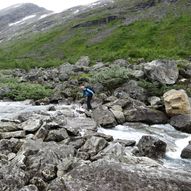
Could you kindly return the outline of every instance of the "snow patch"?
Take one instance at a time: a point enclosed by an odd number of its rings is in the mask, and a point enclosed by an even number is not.
[[[16,8],[21,6],[23,4],[21,3],[22,4],[17,4],[12,6],[12,8]]]
[[[80,11],[78,10],[76,10],[72,13],[76,14]]]
[[[30,19],[36,17],[36,15],[31,15],[26,17],[25,17],[22,19],[16,22],[12,23],[9,24],[9,27],[12,26],[24,23],[25,21]]]

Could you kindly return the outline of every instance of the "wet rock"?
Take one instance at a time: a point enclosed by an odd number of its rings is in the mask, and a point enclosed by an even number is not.
[[[189,143],[189,145],[184,148],[181,153],[181,157],[187,159],[191,159],[191,143]]]
[[[184,132],[191,133],[191,115],[189,114],[185,115],[181,115],[173,116],[170,120],[170,124],[178,130]]]
[[[144,129],[149,127],[149,125],[144,123],[135,122],[131,123],[133,122],[127,122],[122,125],[126,126],[136,129],[134,130],[139,129]]]
[[[137,141],[131,140],[127,140],[117,139],[113,142],[117,143],[117,142],[121,144],[122,146],[126,147],[131,146],[135,146],[136,142]]]
[[[47,138],[46,137],[45,141],[52,141],[59,142],[69,137],[67,131],[63,128],[58,130],[53,130],[49,131]]]
[[[46,97],[38,100],[36,100],[34,101],[34,105],[40,106],[41,105],[48,105],[50,102],[49,98]]]
[[[69,118],[68,117],[67,122],[66,128],[71,127],[69,128],[75,129],[80,131],[85,130],[91,130],[96,131],[97,129],[97,125],[95,121],[90,118]]]
[[[86,152],[90,154],[90,156],[94,156],[95,155],[100,151],[104,149],[107,145],[108,144],[106,140],[102,138],[96,137],[91,137],[91,138],[87,140],[80,150]]]
[[[117,123],[114,116],[112,112],[107,109],[107,107],[101,106],[100,106],[94,110],[93,113],[93,117],[97,123],[99,125],[103,127],[108,128],[116,126]]]
[[[12,122],[10,122],[0,121],[0,132],[8,132],[15,131],[23,129],[19,127],[19,124]]]
[[[22,123],[22,126],[23,130],[30,132],[34,132],[38,130],[42,125],[43,121],[42,123],[42,120],[38,119],[31,118],[33,119],[30,119]]]
[[[25,131],[15,131],[13,132],[8,132],[0,133],[0,139],[4,139],[17,138],[25,138],[26,136]]]
[[[127,122],[143,122],[149,124],[163,124],[167,123],[168,119],[166,115],[162,112],[154,109],[152,109],[145,107],[135,107],[137,108],[126,110],[124,112],[125,118]]]
[[[111,107],[110,110],[112,112],[116,119],[118,123],[119,124],[123,124],[125,121],[125,116],[124,116],[122,107],[118,105],[115,105]]]
[[[137,146],[139,150],[139,156],[145,156],[156,159],[161,158],[163,158],[165,154],[166,150],[166,148],[167,144],[163,141],[155,137],[151,136],[142,136],[142,137],[138,143]]]
[[[48,109],[48,111],[56,111],[56,107],[54,106],[50,106]]]
[[[37,187],[36,186],[31,184],[32,185],[25,186],[18,191],[39,191]]]
[[[26,113],[22,113],[18,115],[18,120],[22,122],[24,122],[33,117],[34,116],[36,115],[32,112],[24,112]]]
[[[177,81],[179,74],[178,68],[177,67],[177,63],[174,61],[164,61],[156,60],[149,63],[144,64],[144,71],[147,77],[154,81],[157,81],[163,84],[169,84],[167,85],[173,84]]]
[[[99,160],[90,164],[84,165],[74,169],[64,176],[65,183],[67,191],[80,190],[103,191],[136,190],[148,191],[155,190],[164,190],[173,191],[190,190],[191,185],[191,181],[190,174],[181,172],[174,170],[169,171],[169,170],[161,168],[152,168],[140,166],[130,165],[125,165],[120,163],[108,161]]]
[[[175,90],[173,89],[167,92],[163,95],[165,105],[166,113],[170,116],[184,114],[191,114],[191,108],[190,104],[189,99],[185,91],[183,90]]]
[[[105,140],[109,142],[112,141],[113,141],[113,136],[104,134],[102,133],[97,132],[93,131],[86,131],[83,137],[87,138],[91,138],[92,136],[104,138]]]

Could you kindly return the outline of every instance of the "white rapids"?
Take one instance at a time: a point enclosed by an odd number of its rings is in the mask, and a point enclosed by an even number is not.
[[[113,135],[114,139],[118,139],[135,140],[137,143],[143,135],[150,135],[155,136],[167,143],[167,149],[166,156],[164,160],[165,165],[174,167],[181,166],[191,169],[191,160],[181,159],[180,155],[182,150],[187,146],[189,141],[191,141],[191,134],[183,133],[174,129],[171,125],[167,124],[163,125],[150,125],[152,126],[142,124],[140,128],[136,128],[131,126],[127,125],[119,125],[114,128],[110,129],[99,128],[98,131],[108,135]],[[39,111],[47,111],[51,105],[33,106],[30,101],[18,102],[3,102],[3,100],[0,104],[0,119],[13,119],[21,113]],[[62,108],[67,108],[73,111],[74,115],[78,117],[84,117],[84,115],[79,113],[79,111],[83,114],[83,109],[78,105],[67,105],[61,104],[56,106],[57,109]]]

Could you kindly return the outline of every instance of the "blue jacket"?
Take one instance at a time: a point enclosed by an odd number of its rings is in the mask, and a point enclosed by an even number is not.
[[[92,96],[94,95],[94,91],[87,87],[85,87],[85,89],[83,91],[83,96],[87,97]]]

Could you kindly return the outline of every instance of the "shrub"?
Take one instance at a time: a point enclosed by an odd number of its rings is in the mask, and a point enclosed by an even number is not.
[[[39,84],[23,83],[19,83],[14,80],[8,80],[10,81],[6,81],[6,83],[0,84],[1,87],[9,87],[11,90],[12,91],[8,93],[3,96],[6,97],[16,101],[20,101],[28,99],[32,99],[36,100],[41,99],[47,97],[51,95],[52,91],[51,89],[45,86]]]
[[[91,80],[94,83],[98,82],[102,84],[110,90],[111,90],[117,87],[121,84],[125,82],[129,78],[130,74],[128,69],[124,67],[116,66],[111,66],[113,67],[103,69],[99,72],[94,73],[92,76],[93,76]]]

